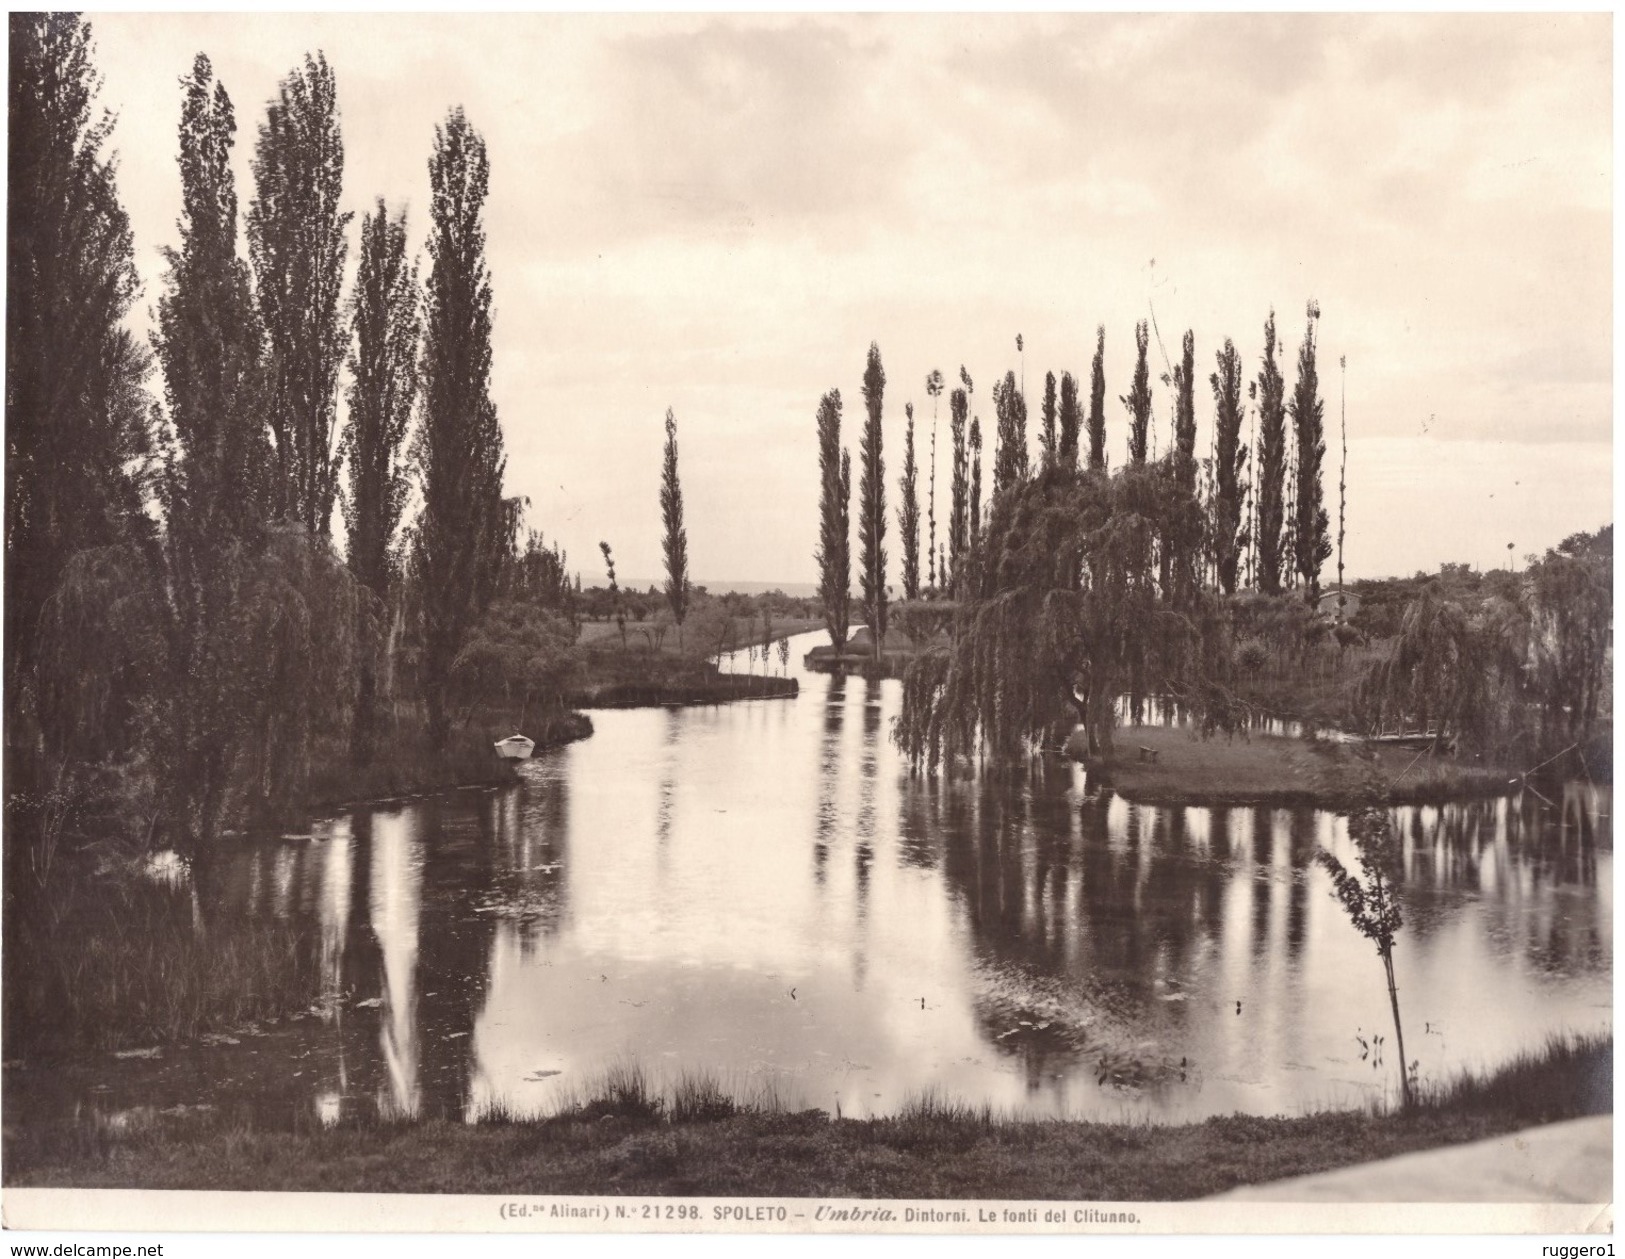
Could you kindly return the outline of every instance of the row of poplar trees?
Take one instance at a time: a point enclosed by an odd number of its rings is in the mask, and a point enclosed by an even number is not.
[[[57,802],[96,767],[122,763],[149,784],[153,830],[187,853],[198,853],[241,808],[295,795],[308,775],[316,737],[345,734],[357,762],[373,757],[406,605],[429,743],[443,747],[450,731],[448,680],[460,646],[492,597],[517,525],[516,503],[503,497],[504,444],[490,390],[492,297],[483,223],[489,169],[483,139],[457,108],[437,127],[429,163],[431,193],[427,275],[421,282],[404,212],[391,217],[381,197],[361,220],[354,285],[343,286],[352,216],[342,208],[344,151],[335,75],[320,52],[287,74],[256,129],[252,197],[241,215],[231,162],[238,125],[232,99],[202,54],[181,83],[179,245],[168,249],[148,345],[125,325],[142,291],[111,145],[114,118],[99,108],[90,27],[77,15],[11,14],[6,366],[6,667],[7,803],[16,821]],[[415,485],[422,509],[402,542],[402,521]],[[342,561],[330,532],[337,504],[346,536]]]
[[[1192,493],[1205,466],[1206,523],[1187,545],[1198,550],[1213,587],[1234,594],[1247,556],[1252,584],[1269,595],[1300,581],[1310,603],[1319,597],[1319,570],[1332,553],[1328,514],[1323,502],[1324,406],[1319,394],[1316,335],[1319,307],[1310,302],[1294,392],[1289,400],[1280,366],[1274,312],[1267,317],[1263,361],[1247,389],[1257,426],[1258,460],[1255,467],[1244,435],[1243,366],[1233,341],[1226,338],[1209,379],[1214,405],[1213,445],[1204,465],[1196,455],[1196,375],[1194,333],[1185,332],[1180,361],[1166,379],[1174,389],[1174,441],[1169,464]],[[982,534],[982,435],[979,417],[970,414],[975,382],[962,366],[959,386],[950,392],[951,488],[944,541],[936,541],[936,403],[944,391],[943,374],[932,370],[924,383],[933,408],[926,518],[926,573],[922,587],[920,512],[913,404],[909,402],[897,522],[902,541],[902,596],[911,601],[930,589],[963,595],[966,560]],[[843,649],[850,624],[851,455],[841,444],[842,396],[837,388],[823,395],[817,413],[820,478],[819,592],[833,646]],[[877,345],[871,343],[862,386],[866,415],[859,448],[858,562],[862,609],[879,653],[887,623],[886,530],[882,418],[886,379]],[[1040,467],[1079,467],[1087,438],[1086,468],[1107,471],[1104,362],[1105,328],[1097,329],[1087,416],[1072,372],[1046,374],[1038,443]],[[997,422],[993,488],[994,495],[1029,475],[1028,416],[1024,388],[1011,370],[992,389]],[[1148,461],[1153,414],[1148,323],[1136,325],[1136,363],[1129,391],[1120,400],[1128,412],[1128,463],[1143,466]],[[1161,556],[1163,585],[1176,558],[1171,546]]]

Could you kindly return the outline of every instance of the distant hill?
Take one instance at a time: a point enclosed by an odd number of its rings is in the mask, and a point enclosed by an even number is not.
[[[767,582],[702,578],[694,580],[692,584],[697,587],[705,587],[712,595],[730,592],[752,595],[778,590],[788,596],[796,598],[809,598],[817,596],[817,587],[815,583],[799,582]],[[665,578],[634,577],[620,580],[620,584],[624,589],[646,590],[651,586],[661,590],[665,588]],[[597,582],[584,584],[604,584],[601,577]]]

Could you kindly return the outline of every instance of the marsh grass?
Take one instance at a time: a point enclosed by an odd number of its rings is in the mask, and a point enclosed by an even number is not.
[[[788,1112],[788,1098],[776,1082],[749,1082],[727,1078],[707,1068],[681,1067],[668,1077],[658,1076],[633,1059],[616,1059],[599,1074],[575,1086],[560,1087],[545,1107],[529,1109],[508,1097],[497,1097],[482,1104],[474,1120],[481,1125],[600,1121],[606,1119],[627,1120],[637,1123],[666,1122],[678,1126],[724,1120],[740,1114],[771,1115]]]
[[[910,1097],[895,1117],[838,1120],[819,1110],[767,1109],[710,1072],[683,1069],[662,1084],[635,1061],[616,1062],[554,1115],[530,1116],[499,1099],[488,1104],[475,1124],[448,1117],[409,1121],[348,1119],[328,1128],[312,1122],[293,1132],[258,1130],[247,1113],[207,1112],[120,1126],[95,1121],[6,1129],[6,1183],[166,1188],[415,1192],[674,1194],[1106,1200],[1173,1200],[1501,1134],[1535,1123],[1609,1111],[1612,1101],[1612,1039],[1606,1035],[1554,1038],[1495,1072],[1421,1086],[1414,1106],[1329,1110],[1292,1117],[1231,1116],[1184,1124],[1025,1119],[928,1088]]]
[[[673,1123],[709,1122],[732,1117],[742,1108],[714,1074],[702,1070],[688,1069],[680,1072],[672,1085],[669,1114]]]
[[[198,924],[187,892],[138,878],[116,877],[61,889],[49,914],[8,908],[4,967],[5,1053],[8,1059],[41,1054],[115,1050],[188,1040],[302,1012],[316,999],[319,986],[317,951],[307,929],[287,923],[224,919]]]
[[[1541,1047],[1525,1050],[1490,1074],[1463,1071],[1440,1081],[1421,1080],[1415,1087],[1415,1106],[1422,1110],[1494,1112],[1528,1123],[1539,1123],[1577,1115],[1609,1112],[1612,1108],[1613,1082],[1613,1043],[1611,1033],[1552,1034]]]
[[[997,1124],[1034,1121],[1018,1119],[1005,1112],[996,1110],[990,1102],[973,1103],[951,1097],[934,1084],[906,1096],[896,1118],[902,1123],[989,1127]]]

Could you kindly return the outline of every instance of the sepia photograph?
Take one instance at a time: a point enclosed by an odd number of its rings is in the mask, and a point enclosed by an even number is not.
[[[1611,14],[151,13],[8,13],[0,1208],[8,1230],[255,1233],[1434,1234],[1613,1233],[1613,18]]]

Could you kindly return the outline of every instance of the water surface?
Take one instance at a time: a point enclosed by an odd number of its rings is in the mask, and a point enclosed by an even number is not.
[[[241,845],[203,896],[217,917],[286,919],[308,925],[324,988],[310,1016],[266,1034],[139,1059],[103,1059],[33,1079],[32,1095],[104,1109],[202,1104],[246,1107],[272,1125],[372,1112],[476,1118],[492,1104],[547,1111],[590,1089],[611,1062],[638,1062],[659,1085],[701,1068],[741,1098],[761,1094],[850,1116],[890,1113],[926,1090],[1023,1114],[1175,1120],[1235,1111],[1285,1113],[1379,1097],[1397,1085],[1387,994],[1377,954],[1349,925],[1312,857],[1324,845],[1353,862],[1342,820],[1311,809],[1140,807],[1089,791],[1080,770],[1055,759],[1011,779],[912,776],[888,737],[900,684],[805,674],[800,698],[707,708],[597,711],[592,739],[535,757],[517,785],[358,810],[320,823],[310,835]],[[1495,1064],[1555,1033],[1611,1026],[1612,866],[1609,792],[1574,784],[1563,793],[1397,810],[1405,841],[1405,919],[1395,958],[1409,1052],[1424,1079]],[[792,642],[793,661],[822,635]]]

